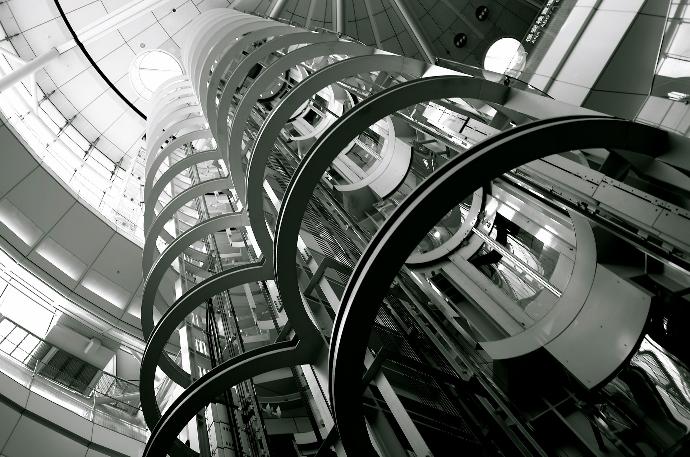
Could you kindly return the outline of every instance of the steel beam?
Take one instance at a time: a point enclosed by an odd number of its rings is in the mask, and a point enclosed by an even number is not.
[[[408,7],[405,0],[390,0],[390,1],[403,23],[415,42],[421,54],[426,61],[430,63],[435,63],[435,54],[433,51],[433,47],[424,33],[421,26],[418,22],[413,13]]]

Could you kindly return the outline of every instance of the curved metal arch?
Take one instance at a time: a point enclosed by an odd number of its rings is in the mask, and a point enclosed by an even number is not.
[[[199,222],[198,212],[187,204],[186,204],[177,209],[175,216],[179,225],[178,229],[184,231],[195,225]],[[174,198],[167,194],[169,198],[164,205],[160,203],[155,208],[160,211]],[[184,183],[180,178],[181,184],[187,184],[187,187],[180,191],[184,191],[193,186],[189,183]],[[159,237],[166,230],[161,230],[158,234]]]
[[[159,237],[167,244],[166,250],[173,243],[176,238],[162,228],[165,224],[173,216],[169,216],[164,219],[156,219],[159,223],[155,230],[159,230],[155,238],[151,238],[151,242],[147,236],[142,255],[142,271],[148,272],[155,260],[158,253],[157,242],[156,238]],[[183,252],[188,255],[198,260],[205,259],[205,255],[191,245]],[[194,228],[203,221],[196,219],[191,223],[185,222],[188,228],[182,233],[186,233]],[[171,206],[166,206],[173,214],[182,209],[181,207],[174,211]],[[194,192],[203,194],[202,189],[198,187]],[[190,201],[196,196],[192,195]],[[243,222],[247,218],[243,216]],[[229,213],[232,214],[243,214],[241,213]]]
[[[157,137],[162,135],[167,130],[172,130],[172,126],[182,121],[196,117],[202,117],[203,115],[200,105],[196,104],[183,106],[170,105],[170,110],[166,112],[162,118],[156,122],[150,133],[150,137]]]
[[[154,100],[158,97],[164,96],[166,93],[171,92],[185,86],[179,84],[185,81],[189,81],[188,77],[184,74],[179,74],[181,75],[174,76],[164,82],[152,92],[152,100]]]
[[[224,87],[228,85],[234,85],[238,78],[232,79],[233,75],[246,75],[256,62],[252,57],[258,50],[283,37],[288,37],[295,34],[304,35],[316,35],[297,28],[285,25],[279,25],[265,28],[240,39],[232,47],[225,50],[218,62],[211,76],[208,86],[201,86],[201,103],[210,125],[212,129],[217,129],[216,125],[218,108],[216,104],[217,91],[221,89],[221,79],[227,76],[232,66],[246,48],[246,42],[256,40],[273,37],[273,38],[254,50],[244,57],[236,68],[232,70],[232,74],[227,80]],[[249,66],[245,61],[255,61]],[[217,135],[217,130],[214,130],[214,135]],[[264,57],[270,54],[265,52]]]
[[[144,233],[146,238],[151,238],[152,235],[158,236],[162,230],[166,222],[178,211],[185,215],[189,216],[185,210],[185,205],[190,202],[195,198],[214,191],[233,187],[228,185],[225,177],[219,177],[197,183],[183,190],[178,194],[173,196],[162,208],[159,213],[150,213],[151,219],[144,221]],[[145,248],[147,247],[145,242],[143,259],[145,266],[149,256],[146,251],[153,252]],[[149,244],[155,244],[155,237]]]
[[[212,273],[196,265],[190,263],[185,260],[185,272],[192,275],[196,276],[205,280],[206,279],[211,276]]]
[[[212,30],[213,25],[221,23],[224,19],[232,18],[239,19],[240,15],[231,10],[210,9],[198,15],[188,28],[188,38],[183,44],[181,50],[181,55],[183,63],[183,67],[190,70],[196,54],[202,52],[200,51],[207,46],[204,40],[204,35]]]
[[[151,201],[157,201],[160,195],[168,184],[177,176],[184,171],[195,165],[201,164],[201,163],[220,159],[219,152],[215,149],[202,151],[186,157],[177,162],[167,169],[159,178],[151,189],[149,197]],[[150,224],[150,218],[154,216],[145,209],[144,214],[145,221]]]
[[[282,245],[288,251],[281,251],[281,257],[276,254],[279,247],[279,236],[281,232],[281,224],[286,223],[283,216],[293,218],[299,211],[285,213],[290,194],[286,193],[280,213],[276,238],[275,251],[269,250],[277,258],[282,258],[282,268],[278,268],[277,260],[275,265],[271,264],[271,255],[261,246],[265,257],[258,262],[245,265],[238,268],[224,271],[212,276],[202,283],[189,290],[168,309],[155,327],[150,333],[149,341],[142,365],[142,383],[146,388],[142,390],[142,409],[146,405],[145,417],[148,423],[157,422],[156,426],[152,429],[152,435],[145,452],[146,455],[165,455],[171,439],[173,440],[179,431],[198,410],[213,400],[217,394],[235,384],[256,374],[264,372],[278,366],[288,366],[301,363],[307,363],[313,360],[313,352],[321,345],[320,332],[301,331],[297,331],[295,340],[255,351],[251,351],[239,357],[227,361],[196,382],[174,402],[162,418],[158,406],[155,402],[155,394],[153,390],[153,380],[158,360],[165,366],[167,356],[164,352],[163,347],[181,320],[206,299],[233,286],[233,284],[240,285],[243,280],[247,282],[261,280],[264,275],[266,280],[271,277],[272,267],[277,277],[277,271],[285,270],[289,278],[294,266],[296,251],[295,246],[290,260],[290,242],[298,237],[300,220],[297,220],[297,230],[292,239],[289,230],[282,237],[283,241]],[[228,58],[227,66],[220,71],[221,66],[220,62],[225,56],[218,58],[221,54],[219,44],[213,42],[214,36],[216,40],[220,35],[227,36],[236,36],[229,32],[225,33],[222,29],[221,25],[217,25],[214,33],[208,33],[203,27],[216,22],[210,11],[204,18],[201,25],[195,23],[193,31],[198,35],[194,39],[186,43],[184,54],[187,68],[196,71],[192,89],[201,98],[201,112],[210,118],[216,116],[215,122],[209,122],[212,135],[216,137],[219,145],[218,150],[222,157],[230,157],[235,154],[239,160],[239,167],[231,166],[231,172],[240,174],[241,179],[234,179],[234,186],[243,186],[243,193],[238,192],[244,203],[251,202],[250,197],[254,192],[247,195],[246,189],[252,190],[257,189],[256,195],[260,198],[262,194],[262,181],[266,163],[262,165],[259,156],[255,157],[257,145],[262,139],[268,142],[266,148],[266,154],[270,153],[277,134],[272,136],[265,128],[272,114],[280,110],[290,116],[288,104],[281,103],[272,112],[260,128],[260,132],[254,145],[247,175],[247,183],[254,175],[258,176],[258,186],[254,184],[248,184],[244,188],[245,180],[243,156],[240,143],[240,149],[229,147],[232,143],[228,136],[228,115],[223,116],[220,102],[216,111],[215,106],[217,91],[213,83],[215,77],[219,77],[215,85],[220,85],[220,78],[224,77],[228,67],[233,63],[235,58]],[[204,225],[204,229],[196,231],[205,223],[203,222],[183,233],[170,244],[164,251],[158,261],[163,269],[166,265],[162,258],[172,256],[172,252],[187,249],[186,246],[192,238],[192,233],[199,235],[212,225]],[[277,37],[258,48],[242,59],[238,66],[233,72],[231,78],[236,77],[239,87],[246,76],[249,66],[249,59],[260,55],[264,52],[270,53],[268,46],[281,37]],[[522,94],[501,86],[502,91],[499,95],[497,88],[488,87],[489,99],[493,96],[500,98],[501,94],[504,98],[501,103],[512,104],[512,106],[520,105],[519,101]],[[226,99],[228,114],[233,101],[234,90],[228,90],[231,85],[227,82],[221,97],[221,102]],[[150,173],[151,179],[148,189],[149,191],[156,186],[154,182],[157,171],[164,159],[161,159]],[[463,92],[466,88],[457,89],[462,95],[448,95],[453,97],[484,98],[481,94],[468,94]],[[230,131],[231,135],[239,133],[241,140],[245,124],[232,122],[236,127]],[[288,309],[297,308],[303,305],[297,288],[297,300],[289,301]],[[154,164],[163,152],[154,148],[150,164]],[[293,183],[302,179],[296,172],[289,189],[293,188]],[[301,86],[299,85],[288,93],[284,100],[289,98]],[[247,102],[249,113],[256,103]],[[247,97],[246,96],[238,103],[238,111]],[[150,326],[153,327],[153,308],[150,312],[151,317]],[[155,283],[155,275],[150,275],[152,287]],[[282,126],[276,123],[277,133],[284,126],[284,121]],[[242,47],[238,45],[229,47],[234,51]],[[358,386],[361,380],[357,379],[351,386]],[[149,294],[156,294],[157,284]],[[479,83],[480,92],[487,87]],[[245,204],[246,207],[258,208],[257,203],[253,206]],[[309,325],[313,326],[310,321],[309,316],[305,314]],[[228,20],[224,19],[217,22],[227,24]],[[295,36],[305,32],[296,32],[289,35]],[[214,71],[209,74],[208,70],[215,65]],[[336,125],[342,128],[344,124],[339,121]],[[278,60],[283,61],[292,52]],[[150,167],[147,167],[147,180],[149,176]],[[326,134],[332,133],[334,129],[329,129]],[[165,133],[169,139],[169,134],[167,127]],[[153,266],[154,270],[158,268],[159,263]],[[165,153],[171,155],[174,150]],[[153,300],[148,301],[153,307]],[[315,169],[312,163],[312,167],[310,173]],[[301,165],[297,171],[303,170]],[[268,243],[264,245],[270,245],[270,235]],[[281,297],[285,298],[281,289]],[[238,71],[241,66],[244,71]],[[354,373],[360,373],[357,368]],[[180,452],[190,452],[188,449]],[[238,37],[238,41],[245,39]],[[388,107],[379,107],[384,110]],[[316,179],[321,176],[319,172]],[[256,210],[255,215],[260,216]],[[515,95],[515,99],[509,98]],[[236,114],[234,120],[238,120]],[[183,126],[179,129],[187,128]]]
[[[165,225],[181,207],[193,200],[194,198],[199,197],[209,192],[218,191],[230,188],[226,177],[222,177],[204,181],[189,188],[177,195],[167,203],[165,207],[155,217],[149,227],[144,227],[146,234],[146,239],[144,245],[142,263],[145,272],[149,270],[153,261],[156,240]],[[244,214],[242,212],[233,214]]]
[[[147,127],[146,131],[147,137],[161,134],[161,126],[167,117],[168,117],[184,108],[188,108],[192,106],[198,106],[199,101],[184,92],[191,91],[191,87],[180,87],[160,97],[161,101],[166,98],[166,102],[159,106],[155,114],[150,115],[147,123]]]
[[[161,254],[152,265],[150,269],[145,271],[146,277],[144,282],[144,286],[142,302],[142,316],[147,309],[152,309],[156,290],[167,269],[175,258],[186,252],[192,244],[206,236],[228,227],[235,227],[244,225],[245,219],[242,213],[227,213],[210,218],[201,222],[177,237],[165,248]],[[153,327],[153,314],[150,312],[150,321],[147,314],[147,322],[142,318],[142,329],[146,337]]]
[[[326,169],[349,142],[357,135],[372,124],[370,116],[362,116],[365,107],[374,113],[385,111],[387,116],[398,110],[387,110],[388,107],[398,106],[403,102],[402,108],[415,103],[416,98],[408,92],[412,82],[407,82],[389,88],[364,100],[348,111],[317,140],[299,165],[292,178],[283,198],[277,223],[274,256],[276,280],[282,299],[286,304],[296,301],[301,304],[296,272],[292,266],[297,253],[296,241],[298,236],[302,219],[308,204],[309,198]],[[498,103],[504,100],[509,89],[502,85],[465,76],[444,76],[415,80],[417,83],[428,80],[439,81],[443,84],[458,86],[454,92],[456,97],[475,98]],[[295,327],[300,336],[319,333],[310,320],[308,326],[304,322],[299,329]],[[335,135],[340,140],[331,149],[325,149],[320,146],[328,138],[333,144]],[[349,130],[343,131],[340,125],[346,125]],[[396,97],[395,103],[389,101],[392,97]]]
[[[274,141],[294,111],[321,89],[346,77],[378,71],[383,71],[417,77],[422,75],[427,65],[420,61],[395,55],[368,55],[342,60],[319,70],[306,78],[288,94],[266,119],[259,132],[257,141],[252,148],[247,179],[247,189],[260,189],[264,179],[268,158],[272,151]],[[263,192],[252,192],[247,194],[247,211],[254,235],[262,251],[273,258],[273,241],[263,218]],[[282,289],[281,294],[286,304],[301,303],[300,293],[292,288],[285,296]],[[311,195],[313,188],[308,191]]]
[[[381,120],[386,121],[388,130],[386,137],[386,142],[390,149],[384,151],[380,160],[377,160],[375,164],[365,171],[366,175],[358,180],[349,183],[336,185],[335,188],[341,192],[350,192],[362,189],[375,183],[384,175],[391,176],[391,165],[396,163],[393,159],[395,155],[400,155],[401,151],[396,148],[400,147],[407,152],[408,156],[405,160],[406,164],[401,175],[398,175],[394,185],[390,186],[393,189],[380,196],[383,200],[393,194],[408,174],[413,160],[412,148],[408,145],[402,144],[396,142],[395,126],[390,117]]]
[[[155,428],[146,450],[146,455],[155,455],[166,450],[165,442],[176,435],[181,427],[186,423],[188,416],[198,409],[196,405],[205,406],[213,397],[215,390],[221,390],[229,385],[233,385],[251,375],[241,373],[244,366],[243,358],[235,358],[218,367],[212,376],[210,372],[191,387],[183,395],[166,413],[165,417],[159,421]],[[160,321],[149,341],[149,347],[145,356],[149,358],[149,348],[153,349],[155,340],[161,349],[169,337],[165,332],[159,337],[155,334],[167,324],[170,328],[169,332],[173,331],[179,321],[199,303],[199,298],[195,300],[188,300],[187,309],[181,309],[180,300],[172,307]],[[266,363],[273,352],[262,347],[262,352],[257,351],[251,354],[257,364],[257,369],[256,373],[263,372],[271,368],[258,366]],[[307,356],[303,362],[288,360],[287,353],[282,353],[275,359],[290,365],[297,363],[305,363],[311,359]],[[148,373],[143,373],[143,367],[152,363],[143,363],[142,368],[142,384],[147,385],[152,385],[152,378],[150,383],[146,383],[146,379],[153,376],[155,372],[155,367]],[[227,284],[217,286],[227,288]],[[173,316],[173,308],[178,315]]]
[[[475,226],[479,215],[484,205],[484,191],[480,188],[474,192],[470,209],[467,216],[458,229],[449,239],[439,246],[429,251],[422,253],[413,253],[406,261],[407,265],[414,266],[432,263],[442,260],[449,254],[459,247],[463,240],[471,233],[471,229]]]
[[[218,216],[202,222],[175,239],[163,252],[154,264],[151,270],[147,272],[142,295],[141,318],[142,331],[145,337],[149,339],[154,329],[153,311],[155,296],[161,281],[173,260],[183,253],[190,243],[226,227],[238,224],[242,219],[241,214],[232,213]],[[189,374],[171,360],[166,354],[159,361],[162,370],[175,382],[184,387],[189,383]],[[178,304],[178,299],[168,310]],[[196,307],[202,302],[198,301]],[[201,285],[206,284],[206,280]]]
[[[153,128],[160,118],[172,109],[181,106],[185,103],[198,104],[198,100],[194,99],[195,95],[188,79],[185,77],[183,78],[169,80],[175,82],[170,87],[163,90],[157,89],[157,94],[152,96],[153,100],[159,101],[160,104],[157,104],[150,114],[147,123],[146,132],[147,136],[152,135]]]
[[[256,22],[267,22],[267,20],[250,15],[239,15],[233,12],[229,14],[216,15],[208,19],[200,33],[196,35],[192,35],[192,39],[197,43],[192,52],[187,63],[187,69],[191,77],[195,91],[199,95],[200,66],[208,55],[218,43],[217,40],[226,37],[232,39],[237,29],[243,28],[249,24]]]
[[[232,123],[227,149],[222,149],[219,141],[219,150],[223,155],[227,152],[225,156],[232,174],[237,192],[243,202],[246,202],[246,190],[244,180],[244,166],[242,160],[245,150],[242,146],[242,138],[252,110],[260,98],[261,93],[280,75],[299,63],[309,59],[336,54],[343,54],[355,56],[375,53],[374,48],[364,47],[356,43],[341,41],[328,41],[320,43],[312,44],[302,47],[287,54],[272,64],[263,71],[252,84],[238,105]],[[236,181],[234,173],[242,173]]]
[[[169,81],[174,82],[168,86],[164,86],[163,89],[157,89],[155,95],[151,96],[157,103],[149,115],[150,121],[155,121],[168,106],[171,103],[176,100],[180,100],[195,95],[188,79],[185,75],[178,78],[174,78]],[[149,126],[154,124],[147,125],[147,132]]]
[[[198,115],[180,120],[180,121],[168,127],[168,132],[177,132],[185,128],[194,128],[197,130],[204,130],[206,122],[202,115]],[[168,139],[170,135],[161,135],[162,131],[156,137],[152,147],[146,152],[149,154],[154,154],[159,152],[164,142]],[[197,121],[200,123],[197,127],[192,124]]]
[[[183,253],[191,258],[200,262],[207,260],[208,254],[204,252],[198,250],[191,245],[185,249]],[[159,236],[165,243],[169,245],[173,243],[175,239],[171,234],[164,230]]]
[[[149,116],[152,121],[151,126],[154,127],[161,114],[166,112],[171,109],[176,105],[178,108],[186,105],[194,105],[198,104],[198,101],[190,86],[189,88],[181,88],[169,93],[163,97],[158,98],[157,101],[163,106],[155,113],[151,113]]]
[[[646,152],[667,143],[667,134],[654,128],[612,118],[587,116],[538,121],[494,136],[451,161],[418,186],[402,203],[374,236],[357,265],[346,288],[335,322],[330,354],[330,394],[342,443],[349,454],[360,456],[377,456],[368,440],[359,407],[361,398],[359,373],[369,334],[362,331],[364,325],[371,324],[390,285],[409,253],[435,222],[451,209],[455,202],[444,197],[448,195],[467,195],[486,181],[522,164],[549,155],[574,149],[604,146]],[[333,129],[316,143],[300,166],[302,173],[315,158],[336,151],[365,125],[408,105],[432,99],[469,96],[455,83],[457,77],[437,77],[402,84],[363,102],[342,119],[338,128]],[[326,167],[314,167],[309,172],[315,174]],[[299,178],[290,184],[300,184]],[[543,147],[533,148],[538,143]]]
[[[205,406],[230,386],[235,385],[242,381],[272,370],[313,362],[313,351],[303,348],[301,341],[291,340],[290,341],[274,343],[248,352],[222,363],[197,380],[174,401],[163,416],[152,430],[150,439],[147,443],[143,453],[144,457],[163,456],[168,452],[170,441],[175,438],[194,415],[197,410]]]
[[[587,219],[577,213],[570,213],[576,235],[576,249],[573,269],[567,284],[554,306],[538,321],[520,333],[499,340],[480,342],[481,346],[494,360],[515,357],[526,354],[543,346],[557,338],[577,317],[584,306],[594,283],[596,268],[596,245],[594,235]]]
[[[195,165],[208,161],[217,160],[220,158],[216,148],[203,151],[199,151],[184,157],[173,164],[161,174],[149,192],[149,196],[145,195],[145,199],[158,202],[165,187],[169,184],[185,170]],[[151,226],[152,218],[156,217],[156,212],[147,208],[144,210],[144,227]],[[178,179],[177,184],[186,184],[185,179]],[[219,178],[225,178],[225,176],[220,176]],[[191,188],[191,182],[190,184],[188,188]],[[171,200],[176,198],[172,196]],[[157,205],[155,209],[159,209]]]
[[[211,124],[208,110],[212,111],[215,106],[215,97],[220,86],[221,80],[228,72],[232,64],[242,53],[248,47],[255,42],[277,36],[282,33],[287,34],[299,32],[300,29],[282,24],[276,25],[269,21],[262,21],[257,27],[245,34],[238,36],[237,39],[231,42],[219,42],[217,46],[210,52],[200,76],[211,74],[207,82],[199,81],[200,86],[198,89],[200,102],[205,111],[205,113]],[[215,64],[212,73],[210,58],[212,55],[215,60]],[[217,50],[221,45],[223,45],[222,49]],[[252,23],[252,25],[257,25],[257,23]]]
[[[172,334],[184,318],[204,301],[228,289],[250,282],[263,280],[270,277],[270,268],[266,268],[265,263],[260,262],[239,266],[212,275],[208,279],[185,292],[163,315],[149,335],[146,350],[142,359],[140,374],[140,384],[147,387],[140,391],[142,409],[146,421],[151,427],[160,420],[160,412],[153,387],[156,369],[159,365],[162,370],[169,363],[173,363],[164,351],[164,347]],[[187,377],[181,385],[186,388],[190,385],[187,373],[183,372]],[[176,371],[181,370],[175,363],[175,367],[167,367]]]
[[[267,43],[256,49],[243,59],[228,78],[220,99],[215,109],[208,109],[209,106],[213,107],[214,99],[207,96],[206,106],[209,123],[216,139],[227,148],[227,118],[233,98],[232,96],[242,83],[247,74],[251,68],[272,53],[293,45],[310,43],[311,44],[327,41],[334,41],[338,37],[311,32],[299,32],[274,38]],[[224,137],[219,134],[224,131]],[[220,146],[218,150],[224,150]]]
[[[144,187],[144,196],[145,200],[148,200],[148,196],[155,181],[155,176],[163,161],[186,143],[197,140],[204,139],[210,139],[212,138],[210,130],[207,129],[203,130],[198,130],[190,132],[178,137],[167,145],[157,154],[153,160],[149,162],[147,160],[147,166]]]
[[[194,87],[200,101],[205,99],[205,90],[208,86],[208,80],[211,75],[211,68],[214,67],[214,72],[217,67],[218,59],[225,49],[232,47],[242,39],[263,28],[267,25],[271,25],[271,22],[261,18],[250,16],[236,25],[224,27],[216,32],[216,36],[210,38],[210,43],[206,52],[200,53],[197,61],[193,63],[195,67],[190,68],[190,74],[192,74]]]
[[[207,22],[215,16],[221,15],[226,16],[233,14],[232,10],[226,9],[221,11],[221,9],[209,9],[198,15],[187,27],[188,33],[187,35],[188,39],[184,40],[181,47],[181,57],[183,68],[187,68],[188,60],[192,51],[195,46],[198,46],[195,39],[200,30],[202,30]]]

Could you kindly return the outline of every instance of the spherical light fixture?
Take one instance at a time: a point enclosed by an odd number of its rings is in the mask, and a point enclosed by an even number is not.
[[[513,77],[518,77],[525,67],[527,54],[525,50],[519,41],[513,38],[501,38],[492,44],[489,48],[485,56],[483,65],[485,69],[493,72],[507,75]]]
[[[180,64],[176,58],[171,54],[160,49],[152,49],[140,53],[132,62],[129,73],[130,79],[132,86],[139,96],[149,101],[153,93],[162,83],[171,78],[182,74],[182,69]]]

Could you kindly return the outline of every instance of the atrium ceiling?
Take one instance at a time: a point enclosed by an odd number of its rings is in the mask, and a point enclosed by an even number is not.
[[[160,49],[178,58],[186,25],[202,12],[212,8],[232,6],[244,11],[267,16],[278,2],[270,0],[170,0],[157,2],[157,6],[95,40],[83,43],[87,54],[75,46],[47,65],[36,74],[38,110],[35,119],[26,107],[34,86],[29,79],[1,96],[4,115],[47,167],[79,197],[91,206],[120,231],[128,232],[140,244],[143,239],[141,193],[144,160],[142,147],[149,92],[136,89],[138,65],[154,79],[162,79],[166,73],[149,70],[154,59],[142,57],[145,53]],[[508,36],[521,39],[537,12],[538,4],[535,0],[489,0],[477,1],[435,0],[413,1],[391,0],[345,0],[345,34],[365,43],[396,53],[427,60],[437,57],[480,66],[487,49],[497,39]],[[72,39],[75,33],[128,4],[128,0],[14,0],[0,3],[1,48],[5,50],[0,58],[0,69],[3,74],[18,66],[10,53],[24,60],[33,59]],[[332,0],[288,0],[283,3],[278,19],[297,25],[334,30]]]

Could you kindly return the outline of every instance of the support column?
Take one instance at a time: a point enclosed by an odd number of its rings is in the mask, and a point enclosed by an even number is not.
[[[288,0],[276,0],[268,15],[268,17],[274,19],[279,17],[287,1]]]
[[[395,7],[397,13],[401,16],[401,20],[416,43],[419,50],[426,61],[430,63],[435,63],[435,56],[431,45],[424,34],[420,25],[414,15],[410,10],[404,0],[391,0],[391,4]]]
[[[51,48],[49,51],[25,63],[0,79],[0,92],[5,90],[25,78],[33,75],[37,71],[44,67],[47,64],[57,58],[60,54],[57,48]]]
[[[335,18],[334,24],[336,32],[340,34],[345,34],[345,13],[344,0],[334,0],[333,9],[333,14]]]
[[[374,383],[379,390],[397,423],[407,439],[416,455],[420,457],[431,457],[433,454],[395,391],[383,373],[380,369],[373,380]],[[369,367],[373,361],[373,357],[368,353],[365,357],[365,366]]]

